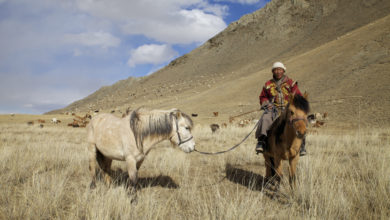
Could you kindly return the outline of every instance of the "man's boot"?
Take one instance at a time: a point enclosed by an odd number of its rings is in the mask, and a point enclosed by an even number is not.
[[[305,156],[307,153],[305,147],[305,138],[303,138],[302,143],[300,149],[300,156]]]
[[[264,152],[266,148],[266,143],[267,145],[266,140],[267,136],[263,135],[262,135],[258,138],[258,142],[255,149],[256,153],[257,154],[262,153]]]

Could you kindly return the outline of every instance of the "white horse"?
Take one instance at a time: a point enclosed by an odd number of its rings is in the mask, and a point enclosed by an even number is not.
[[[195,143],[191,131],[193,123],[190,117],[179,110],[173,109],[168,111],[158,110],[146,111],[148,110],[139,109],[132,112],[124,118],[119,118],[111,114],[101,114],[94,116],[87,127],[89,160],[89,167],[92,177],[91,188],[95,188],[96,184],[96,173],[97,163],[102,168],[105,181],[108,185],[111,184],[111,166],[112,160],[126,161],[130,182],[136,190],[137,179],[137,173],[145,157],[156,144],[164,140],[170,140],[172,144],[177,145],[186,153],[192,152],[195,147]]]

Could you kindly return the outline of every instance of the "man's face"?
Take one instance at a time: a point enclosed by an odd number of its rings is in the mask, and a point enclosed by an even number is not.
[[[278,80],[282,78],[284,74],[284,69],[280,68],[276,68],[272,70],[274,78]]]

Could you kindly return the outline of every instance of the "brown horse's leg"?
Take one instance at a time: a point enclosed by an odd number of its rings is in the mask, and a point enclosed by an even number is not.
[[[296,174],[296,168],[299,160],[299,156],[295,156],[295,157],[289,159],[289,166],[290,164],[289,173],[289,180],[290,186],[292,189],[296,187],[296,177],[295,172]]]
[[[88,148],[89,164],[90,176],[91,174],[92,180],[90,186],[91,190],[92,189],[96,187],[96,176],[97,160],[97,156],[96,152],[97,152],[95,144],[89,144]]]
[[[279,157],[274,157],[273,160],[274,158],[274,162],[276,174],[275,176],[278,183],[280,183],[282,176],[283,176],[282,171],[282,159]]]
[[[267,181],[271,180],[270,179],[273,175],[273,163],[271,157],[267,156],[263,154],[264,155],[265,163],[266,170],[265,179]]]

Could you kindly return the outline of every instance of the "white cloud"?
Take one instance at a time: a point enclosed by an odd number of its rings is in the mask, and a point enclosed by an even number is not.
[[[71,43],[80,44],[86,46],[98,46],[102,48],[116,47],[121,43],[120,39],[115,37],[109,33],[107,32],[99,31],[97,32],[88,32],[77,34],[66,34],[65,37],[65,41]]]
[[[216,2],[229,2],[233,3],[246,4],[251,4],[264,3],[267,1],[265,0],[216,0]]]
[[[222,30],[227,26],[222,17],[227,13],[227,6],[219,5],[215,4],[213,5],[204,0],[177,0],[155,1],[147,0],[131,1],[119,0],[117,1],[103,0],[98,1],[84,0],[76,2],[78,9],[87,13],[95,17],[105,19],[117,24],[125,34],[132,35],[137,34],[145,36],[161,42],[172,44],[188,44],[196,42],[203,42],[210,38]]]
[[[143,45],[134,50],[131,51],[131,55],[127,63],[130,67],[134,67],[138,64],[154,64],[154,65],[163,63],[168,61],[178,55],[179,54],[168,45],[164,44],[164,45],[149,44],[147,45]]]

